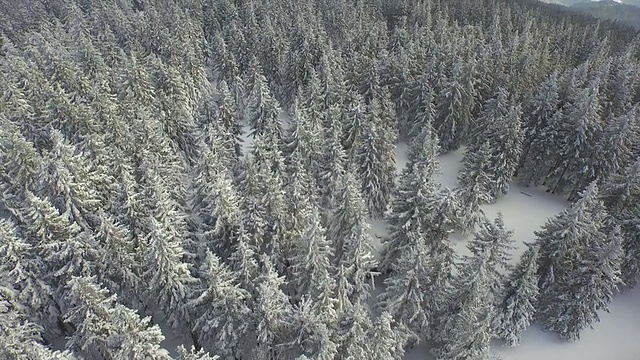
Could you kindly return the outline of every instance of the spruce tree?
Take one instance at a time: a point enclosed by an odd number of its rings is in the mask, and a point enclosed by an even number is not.
[[[409,161],[401,176],[392,205],[392,209],[387,216],[387,220],[390,226],[390,236],[383,241],[383,258],[380,264],[380,270],[384,272],[390,271],[392,265],[402,254],[406,246],[410,248],[414,245],[408,242],[407,234],[414,231],[425,233],[426,229],[430,224],[430,218],[432,209],[428,206],[436,196],[437,190],[432,178],[437,169],[437,159],[438,149],[437,140],[428,123],[421,134],[413,142],[409,151]]]
[[[358,166],[358,175],[362,183],[362,192],[371,216],[375,218],[381,217],[387,209],[391,194],[394,188],[395,168],[394,152],[396,136],[391,124],[395,122],[395,114],[391,111],[387,111],[390,107],[389,100],[386,96],[382,98],[374,98],[369,106],[368,119],[364,126],[362,137],[362,142],[356,153],[356,162]]]
[[[76,325],[76,331],[68,342],[68,346],[74,349],[85,351],[96,349],[105,356],[112,358],[147,359],[170,359],[169,353],[159,345],[165,339],[157,325],[149,327],[150,317],[141,319],[134,310],[129,309],[117,303],[115,295],[110,295],[108,291],[95,283],[95,278],[89,277],[75,277],[69,281],[70,293],[70,299],[72,306],[66,318]]]
[[[456,191],[461,205],[459,229],[465,233],[473,230],[474,226],[480,222],[482,214],[479,205],[492,201],[491,190],[492,179],[489,171],[491,152],[489,143],[487,141],[475,151],[466,151],[463,161],[464,165],[458,176],[459,187]]]
[[[622,268],[622,278],[625,284],[630,287],[634,286],[637,282],[640,275],[640,242],[636,239],[640,238],[640,158],[618,173],[611,174],[602,186],[602,198],[609,213],[617,224],[621,227],[623,239],[624,257]]]
[[[232,356],[240,356],[241,342],[250,328],[250,317],[251,311],[245,304],[250,296],[248,291],[241,288],[235,274],[223,264],[217,256],[208,252],[201,272],[203,276],[203,290],[197,297],[185,304],[193,314],[195,331],[198,336],[198,343],[203,345],[211,352],[225,357]]]
[[[538,292],[538,283],[537,266],[538,250],[537,246],[528,245],[528,248],[522,256],[518,264],[509,275],[504,288],[504,293],[496,310],[497,312],[494,322],[494,328],[495,336],[502,340],[506,345],[513,347],[518,346],[520,341],[521,333],[525,330],[533,323],[537,304]]]
[[[619,233],[619,228],[606,226],[604,206],[598,198],[598,188],[594,182],[581,193],[581,198],[567,210],[546,224],[541,232],[537,232],[537,242],[540,247],[540,261],[539,265],[540,285],[539,318],[545,328],[558,334],[561,338],[570,340],[579,338],[581,330],[598,320],[597,310],[606,310],[613,294],[621,283],[619,275],[622,260],[621,239]]]
[[[283,286],[285,283],[284,277],[278,275],[267,255],[261,255],[262,271],[257,280],[257,296],[253,310],[255,326],[256,326],[257,345],[255,349],[257,358],[272,359],[278,358],[281,355],[285,354],[287,349],[283,345],[290,342],[292,337],[292,328],[294,311],[288,297],[283,290]]]
[[[432,275],[433,271],[429,253],[423,239],[423,234],[415,230],[406,236],[416,238],[411,242],[412,246],[403,250],[401,257],[392,265],[393,271],[384,281],[386,287],[384,292],[378,296],[376,307],[392,315],[399,323],[403,324],[421,339],[426,336],[432,309],[428,308],[429,302],[428,297],[434,297],[436,294],[426,292],[432,281]]]

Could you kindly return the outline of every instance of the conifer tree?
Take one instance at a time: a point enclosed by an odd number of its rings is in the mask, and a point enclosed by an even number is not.
[[[251,327],[249,319],[251,311],[245,304],[250,296],[248,291],[241,288],[235,274],[223,264],[217,256],[208,251],[202,268],[204,290],[195,298],[185,305],[194,313],[194,329],[198,335],[198,343],[203,345],[211,352],[225,357],[232,356],[239,356],[242,348],[241,344],[242,340]]]
[[[288,297],[283,291],[283,286],[285,283],[284,277],[279,276],[267,255],[261,255],[262,271],[257,281],[257,296],[253,310],[255,318],[256,334],[258,343],[255,350],[257,358],[272,359],[277,358],[287,350],[283,345],[290,342],[292,337],[292,328],[294,311]]]
[[[332,320],[327,319],[316,311],[318,307],[313,301],[305,296],[296,308],[295,316],[298,338],[294,341],[301,346],[303,353],[308,359],[327,360],[334,360],[338,354],[338,349],[331,336],[330,326],[334,325]]]
[[[328,231],[328,237],[333,241],[336,251],[336,266],[343,266],[347,278],[353,287],[349,298],[355,302],[365,300],[373,284],[374,269],[377,265],[373,253],[372,237],[369,233],[370,225],[367,218],[366,207],[353,173],[347,172],[343,178],[343,184],[340,191],[340,196],[343,200],[335,210]]]
[[[462,205],[460,215],[460,227],[463,232],[467,232],[473,229],[476,224],[481,220],[482,213],[479,206],[492,200],[491,191],[491,177],[488,168],[490,165],[490,146],[487,141],[475,151],[466,151],[463,161],[464,165],[458,176],[459,187],[457,190],[457,194]]]
[[[204,351],[204,349],[196,350],[193,346],[189,351],[181,344],[177,349],[178,356],[177,359],[180,360],[220,360],[219,356],[212,356]]]
[[[390,123],[395,123],[395,113],[384,110],[391,108],[387,97],[379,98],[374,98],[369,106],[369,118],[364,127],[361,144],[356,153],[356,161],[359,167],[358,174],[362,184],[362,192],[371,216],[375,218],[381,217],[386,210],[394,187],[395,168],[394,153],[396,136],[391,127]]]
[[[469,94],[462,81],[463,73],[463,69],[460,61],[457,61],[447,82],[438,94],[436,104],[438,104],[436,111],[436,115],[434,125],[443,152],[455,150],[459,147],[466,135],[470,122],[472,105],[470,106],[472,94]]]
[[[69,283],[72,306],[67,316],[67,320],[77,325],[76,333],[68,340],[68,347],[84,351],[90,351],[96,349],[105,356],[113,358],[146,359],[170,359],[169,353],[159,345],[165,339],[157,325],[149,327],[150,317],[141,319],[136,312],[117,303],[115,295],[110,295],[108,291],[95,283],[95,277],[74,277]]]
[[[278,139],[282,139],[283,135],[282,130],[282,125],[279,119],[280,107],[277,100],[272,96],[266,80],[261,73],[257,73],[255,83],[251,91],[245,113],[245,119],[251,127],[251,136],[255,137],[263,135],[267,135],[274,136]]]
[[[408,243],[406,234],[415,231],[424,233],[430,223],[431,209],[428,205],[436,195],[436,188],[432,178],[437,169],[437,161],[438,149],[437,140],[428,123],[420,135],[414,140],[409,151],[409,162],[401,175],[400,181],[392,205],[392,209],[387,218],[390,226],[390,236],[383,242],[383,258],[380,265],[380,270],[386,272],[390,270],[392,265],[402,254],[406,246],[411,248],[413,244]]]
[[[359,357],[367,360],[371,353],[369,345],[370,341],[369,334],[373,326],[368,308],[365,304],[356,303],[351,307],[345,308],[338,318],[340,319],[336,331],[336,342],[340,344],[337,359],[345,360]]]
[[[370,332],[371,336],[370,340],[371,344],[370,348],[371,354],[377,354],[374,356],[386,359],[399,360],[403,358],[405,345],[410,337],[411,334],[402,323],[395,325],[392,315],[385,311],[377,318]]]
[[[332,266],[333,252],[330,243],[326,238],[326,232],[321,224],[319,211],[316,207],[308,208],[303,207],[298,215],[309,220],[304,221],[300,232],[293,234],[296,239],[294,240],[295,254],[291,262],[291,285],[296,298],[307,297],[318,308],[313,310],[323,317],[325,323],[333,323],[336,317],[334,307],[335,300],[332,295],[336,284],[333,276]]]
[[[581,330],[598,320],[597,310],[606,309],[616,288],[621,283],[619,275],[622,258],[621,241],[618,227],[606,228],[604,206],[598,198],[598,189],[596,184],[592,182],[581,194],[581,198],[568,209],[546,224],[541,232],[537,232],[537,242],[540,247],[540,260],[539,264],[540,284],[539,318],[546,329],[556,332],[564,340],[578,339]]]
[[[417,229],[407,234],[408,237],[412,237],[411,247],[407,247],[402,253],[400,258],[392,265],[394,271],[384,281],[386,287],[384,292],[378,296],[378,302],[377,307],[390,314],[400,323],[405,325],[410,330],[422,339],[426,336],[431,309],[427,308],[429,301],[426,297],[434,297],[436,294],[426,292],[432,281],[432,270],[429,256],[423,235]]]
[[[458,273],[452,280],[450,298],[450,308],[446,313],[444,320],[439,320],[437,324],[442,324],[440,329],[435,332],[436,336],[432,340],[435,345],[431,350],[436,359],[484,359],[489,358],[490,350],[490,341],[492,337],[491,322],[494,315],[491,297],[491,282],[489,272],[489,263],[490,251],[482,251],[472,257],[466,257],[460,267]]]
[[[637,241],[640,235],[640,191],[640,158],[628,166],[620,173],[611,174],[602,187],[602,198],[609,213],[617,224],[621,227],[623,240],[624,258],[621,277],[626,285],[630,287],[636,284],[640,275],[640,242]]]
[[[494,322],[494,328],[495,336],[502,340],[508,346],[514,347],[519,345],[521,333],[533,322],[537,305],[538,289],[537,263],[538,249],[535,245],[529,245],[528,248],[522,256],[519,263],[510,274],[505,286],[504,294],[499,305],[496,310],[497,312]]]

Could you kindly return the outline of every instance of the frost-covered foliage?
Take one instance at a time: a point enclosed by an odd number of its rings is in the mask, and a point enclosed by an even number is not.
[[[538,316],[543,326],[571,339],[598,317],[620,285],[634,286],[640,272],[638,173],[640,65],[635,35],[611,23],[589,24],[586,19],[530,1],[406,1],[279,0],[238,2],[229,0],[177,1],[15,0],[0,5],[0,291],[1,358],[168,358],[170,354],[159,346],[163,336],[149,318],[166,323],[183,345],[176,356],[181,359],[239,358],[282,359],[397,359],[418,340],[433,343],[443,357],[463,358],[488,356],[487,342],[494,334],[512,344],[530,322],[536,276],[540,286]],[[537,266],[530,253],[512,273],[506,264],[509,234],[500,221],[486,222],[481,207],[506,195],[514,174],[520,181],[578,201],[564,214],[550,221],[539,234]],[[437,186],[439,153],[466,148],[459,186],[451,190]],[[458,265],[450,234],[469,234],[479,229],[469,257]],[[384,275],[377,308],[371,299],[378,270]],[[379,224],[388,226],[381,255],[376,236]],[[47,348],[63,336],[71,340],[58,354]]]

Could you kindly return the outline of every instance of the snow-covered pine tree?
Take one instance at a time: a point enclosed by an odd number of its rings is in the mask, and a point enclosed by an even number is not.
[[[346,170],[347,156],[342,144],[342,110],[341,105],[332,105],[327,112],[327,117],[329,126],[325,127],[323,134],[322,157],[321,157],[319,173],[319,185],[321,193],[321,207],[326,210],[335,208],[340,200],[337,195],[341,180]]]
[[[212,184],[214,193],[213,206],[210,216],[214,221],[209,231],[204,234],[207,238],[209,246],[219,257],[225,261],[230,257],[236,245],[240,230],[243,226],[244,214],[242,210],[242,199],[234,184],[231,176],[228,171],[222,171],[216,178]]]
[[[549,127],[551,121],[559,109],[558,86],[557,74],[553,73],[542,83],[532,96],[524,97],[522,105],[523,109],[522,118],[522,123],[524,135],[521,158],[520,158],[518,174],[525,184],[529,184],[536,176],[540,163],[546,160],[544,144],[544,133]]]
[[[370,355],[372,359],[377,358],[393,360],[402,360],[405,352],[405,347],[408,341],[413,335],[402,323],[397,324],[390,313],[383,311],[377,319],[370,330]]]
[[[442,314],[436,323],[438,329],[434,331],[434,336],[431,340],[434,346],[431,350],[432,354],[439,360],[484,359],[490,358],[490,342],[492,338],[491,322],[494,315],[493,303],[491,295],[491,289],[492,285],[489,262],[491,252],[487,250],[478,253],[472,257],[465,257],[456,276],[452,279],[449,297],[449,310]]]
[[[241,288],[236,273],[232,272],[215,254],[208,252],[202,267],[201,273],[203,277],[203,291],[185,305],[195,320],[193,326],[198,338],[198,343],[212,353],[225,357],[237,357],[242,355],[242,340],[249,330],[251,325],[250,317],[251,311],[246,304],[251,295],[247,290]]]
[[[408,242],[407,234],[413,231],[424,233],[431,224],[431,209],[428,205],[436,196],[436,185],[432,179],[438,167],[438,162],[437,158],[439,150],[436,137],[429,124],[425,124],[421,133],[415,139],[411,145],[408,156],[409,160],[407,166],[403,171],[392,204],[392,209],[387,216],[387,220],[390,226],[390,235],[383,241],[383,254],[379,269],[383,272],[390,271],[393,263],[401,256],[406,246],[411,248],[415,245]]]
[[[353,287],[349,298],[354,302],[363,301],[369,296],[369,291],[373,285],[374,270],[377,264],[374,256],[373,241],[369,232],[370,226],[367,216],[367,210],[355,177],[350,171],[343,176],[339,197],[342,201],[335,210],[329,227],[327,231],[328,237],[333,243],[336,250],[336,267],[344,267],[345,275]]]
[[[540,279],[540,297],[538,311],[540,320],[546,329],[556,332],[561,338],[569,340],[578,339],[581,330],[598,320],[597,310],[605,309],[621,282],[619,277],[622,258],[621,240],[618,227],[606,226],[604,206],[598,198],[598,188],[594,181],[581,194],[581,198],[568,209],[546,224],[541,232],[537,232],[540,255],[539,269]]]
[[[463,68],[462,61],[459,59],[454,66],[451,75],[447,80],[444,86],[437,95],[435,103],[437,104],[435,119],[433,125],[438,137],[442,151],[445,152],[457,149],[463,141],[469,126],[471,120],[472,100],[473,94],[469,94],[463,83]]]
[[[3,285],[0,288],[0,358],[8,360],[35,359],[60,360],[74,360],[77,358],[68,351],[61,352],[51,350],[43,344],[43,340],[41,336],[42,327],[28,320],[24,313],[20,312],[21,305],[16,302],[14,290]],[[8,280],[0,269],[0,283],[4,284]]]
[[[221,122],[223,128],[227,129],[229,134],[231,134],[234,146],[235,153],[239,158],[241,155],[241,143],[244,141],[241,139],[242,131],[240,123],[240,112],[235,101],[228,84],[223,80],[218,85],[218,89],[219,97],[217,103],[217,117],[219,122]]]
[[[241,286],[252,294],[255,294],[254,281],[257,277],[259,273],[259,268],[257,258],[257,251],[245,229],[241,229],[239,235],[235,250],[229,260],[231,267],[236,273]]]
[[[23,358],[44,359],[73,359],[70,353],[53,352],[44,346],[41,334],[43,330],[41,326],[31,321],[24,312],[24,308],[32,312],[41,310],[43,305],[36,307],[36,303],[43,300],[41,296],[50,296],[42,291],[48,286],[41,279],[39,274],[33,272],[36,255],[32,246],[19,237],[12,222],[0,218],[0,257],[5,260],[0,266],[0,358],[11,360],[18,360]],[[39,319],[33,315],[32,319]]]
[[[601,196],[609,213],[617,224],[621,227],[623,240],[624,258],[621,277],[626,285],[630,287],[635,285],[640,277],[640,242],[636,239],[640,239],[640,157],[636,160],[622,171],[623,172],[611,174],[602,186]]]
[[[433,297],[437,294],[427,292],[432,282],[433,270],[429,252],[425,243],[424,235],[417,228],[405,235],[412,239],[410,246],[405,247],[400,256],[392,265],[393,272],[384,281],[386,288],[378,297],[376,307],[392,315],[399,323],[403,324],[421,340],[426,337],[432,309],[426,308],[429,304],[428,297]]]
[[[253,308],[254,322],[256,328],[257,344],[255,351],[255,356],[260,359],[277,359],[286,354],[289,349],[285,344],[289,344],[293,337],[294,310],[287,295],[283,292],[283,287],[285,283],[284,277],[279,276],[269,258],[265,253],[261,255],[262,270],[257,281],[257,297]]]
[[[266,79],[262,73],[257,73],[253,87],[249,96],[248,104],[245,110],[245,119],[251,127],[251,131],[250,135],[254,137],[265,135],[275,136],[278,139],[282,139],[283,133],[282,124],[279,118],[280,110],[280,106],[278,102],[272,95]]]
[[[184,308],[185,300],[198,280],[191,275],[190,264],[184,261],[185,252],[184,247],[186,235],[185,216],[154,169],[149,168],[149,178],[152,194],[153,212],[149,220],[150,230],[142,244],[144,248],[143,254],[144,268],[143,279],[148,285],[142,295],[147,301],[146,306],[155,311],[162,311],[167,318],[168,322],[174,329],[178,330],[185,326],[190,328],[189,320]]]
[[[296,156],[300,159],[305,170],[311,175],[315,177],[319,170],[322,153],[322,120],[317,110],[315,114],[303,104],[301,105],[296,98],[293,104],[291,112],[292,113],[291,120],[292,124],[285,137],[284,151],[284,155],[289,164],[291,161],[291,157]]]
[[[540,231],[534,232],[537,237],[535,242],[540,248],[538,267],[538,273],[540,277],[539,287],[542,294],[557,281],[567,278],[567,276],[575,266],[574,262],[583,248],[596,238],[602,235],[601,230],[604,220],[603,205],[597,197],[598,189],[597,184],[593,183],[581,193],[581,198],[557,216],[547,221]]]
[[[620,277],[620,271],[623,255],[619,227],[612,227],[604,239],[597,239],[589,244],[590,248],[584,248],[574,261],[573,272],[558,280],[549,288],[541,294],[540,304],[541,321],[545,328],[558,334],[564,340],[576,340],[580,338],[580,333],[584,328],[591,327],[593,323],[599,321],[598,311],[603,310],[607,311],[613,296],[618,290],[618,286],[622,284]]]
[[[278,270],[284,273],[285,267],[292,250],[289,239],[286,235],[288,222],[290,218],[287,214],[286,192],[284,186],[285,177],[284,160],[280,151],[277,139],[273,136],[260,136],[255,139],[253,148],[246,164],[242,187],[242,193],[245,199],[245,230],[250,234],[258,253],[267,253]]]
[[[356,303],[352,306],[344,309],[339,315],[339,322],[334,333],[336,343],[339,344],[339,351],[336,359],[343,360],[368,360],[373,353],[370,352],[370,332],[373,325],[371,319],[371,315],[367,305],[360,303]]]
[[[178,356],[176,360],[220,360],[219,356],[212,356],[208,353],[203,350],[205,349],[196,350],[194,346],[188,350],[181,344],[177,349]]]
[[[362,142],[356,152],[355,161],[358,166],[358,175],[362,183],[362,193],[365,198],[369,212],[373,218],[380,218],[387,209],[394,186],[395,172],[395,153],[396,131],[393,125],[396,121],[394,112],[387,93],[382,97],[373,99],[369,105],[368,120],[364,125],[362,137]]]
[[[507,91],[503,88],[499,88],[493,97],[484,102],[482,111],[469,135],[467,152],[474,153],[487,141],[490,146],[490,155],[487,169],[492,180],[488,185],[491,196],[494,201],[498,194],[507,194],[512,177],[516,170],[520,156],[523,137],[520,121],[520,107],[510,103]]]
[[[492,222],[485,218],[480,224],[480,228],[476,233],[473,240],[471,240],[467,246],[471,253],[477,256],[485,252],[490,253],[487,259],[487,274],[489,282],[491,299],[496,305],[503,296],[503,291],[502,287],[506,280],[506,275],[512,268],[509,264],[511,257],[511,253],[514,248],[513,243],[513,231],[505,228],[502,214],[498,213],[496,219]]]
[[[334,292],[336,283],[332,275],[336,272],[332,268],[333,250],[330,243],[326,237],[326,232],[321,223],[320,214],[316,206],[312,205],[303,207],[298,215],[306,220],[300,230],[294,234],[294,255],[291,260],[291,278],[290,282],[294,299],[300,299],[305,295],[313,304],[315,313],[322,317],[324,322],[328,324],[334,324],[336,320]]]
[[[108,291],[96,284],[94,277],[74,277],[69,282],[71,307],[65,319],[76,325],[76,331],[66,344],[68,348],[85,352],[96,350],[105,357],[114,358],[167,360],[171,359],[167,350],[161,348],[160,344],[164,339],[159,327],[155,325],[150,327],[151,317],[141,319],[135,311],[117,303],[116,295],[110,295]]]
[[[514,347],[519,345],[521,333],[534,321],[535,312],[537,304],[538,292],[538,282],[537,267],[538,249],[537,245],[531,245],[527,244],[528,248],[523,254],[518,264],[509,275],[508,279],[504,287],[504,293],[496,310],[496,317],[493,324],[495,336],[502,340],[508,346]]]
[[[317,312],[319,308],[312,300],[305,296],[299,303],[295,310],[295,324],[297,336],[295,343],[301,347],[303,353],[308,359],[323,360],[334,360],[338,354],[338,347],[331,337],[332,333],[331,329],[335,326],[334,321]]]
[[[594,158],[592,145],[602,134],[602,122],[601,117],[602,107],[599,101],[601,85],[595,80],[590,83],[588,88],[582,90],[576,98],[575,102],[567,104],[562,112],[565,116],[564,120],[560,125],[560,131],[561,135],[559,149],[556,160],[545,179],[545,183],[553,193],[569,193],[569,200],[575,200],[580,191],[587,186],[589,182],[595,179],[595,168],[590,159]]]
[[[100,224],[95,234],[95,240],[99,247],[98,256],[96,264],[96,274],[98,274],[98,280],[114,293],[121,294],[121,299],[128,304],[140,300],[135,297],[135,290],[140,285],[142,270],[136,258],[136,250],[129,229],[121,224],[116,222],[112,215],[99,210],[96,215],[99,220]]]
[[[66,311],[63,301],[66,283],[72,275],[80,276],[92,274],[98,257],[97,245],[92,235],[82,231],[76,223],[72,222],[48,201],[26,191],[26,200],[20,215],[22,226],[27,242],[32,248],[33,257],[36,261],[28,261],[30,269],[36,277],[32,282],[27,283],[20,293],[19,297],[27,307],[29,317],[43,326],[47,332],[51,331],[50,335],[55,334],[58,327],[58,317]]]
[[[465,151],[465,155],[463,160],[464,166],[458,176],[459,188],[456,189],[456,193],[459,199],[461,206],[459,216],[459,221],[460,230],[464,233],[472,231],[476,224],[480,222],[483,215],[479,205],[492,202],[491,190],[492,182],[490,170],[491,148],[490,143],[486,142],[474,151]]]

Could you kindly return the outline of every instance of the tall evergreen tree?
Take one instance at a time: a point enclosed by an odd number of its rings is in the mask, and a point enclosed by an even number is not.
[[[387,97],[372,99],[368,113],[369,117],[365,124],[362,136],[362,142],[356,153],[356,161],[359,167],[358,174],[362,182],[362,192],[365,198],[371,216],[377,218],[382,216],[387,209],[391,194],[394,188],[395,168],[394,154],[396,137],[395,131],[392,126],[395,122],[395,115]]]
[[[204,289],[198,296],[185,305],[194,313],[194,329],[198,335],[198,343],[203,345],[211,352],[225,357],[232,356],[240,356],[242,347],[241,342],[250,328],[250,317],[251,311],[245,303],[250,296],[248,291],[241,288],[235,274],[223,264],[217,256],[209,252],[206,257],[202,273],[204,277],[203,281]]]
[[[545,328],[555,332],[564,339],[578,339],[582,329],[598,320],[597,310],[606,309],[616,288],[621,282],[619,276],[622,258],[621,241],[618,227],[606,228],[604,206],[598,198],[598,188],[594,182],[581,193],[581,198],[568,209],[546,224],[541,232],[537,232],[540,255],[539,271],[540,277],[540,299],[538,311],[540,320]]]
[[[77,325],[77,330],[67,343],[69,347],[84,351],[97,350],[106,357],[115,358],[144,359],[170,359],[169,353],[159,345],[165,339],[157,325],[149,327],[150,317],[141,319],[136,312],[117,303],[115,295],[110,295],[106,289],[99,287],[91,277],[76,277],[69,281],[70,291],[70,299],[73,305],[67,316],[68,320]]]
[[[494,322],[494,328],[495,336],[501,339],[506,345],[514,347],[519,345],[521,334],[533,321],[537,304],[538,290],[537,262],[538,254],[538,247],[529,245],[528,249],[524,253],[515,269],[510,273],[506,283],[504,293],[497,308],[497,313]]]

